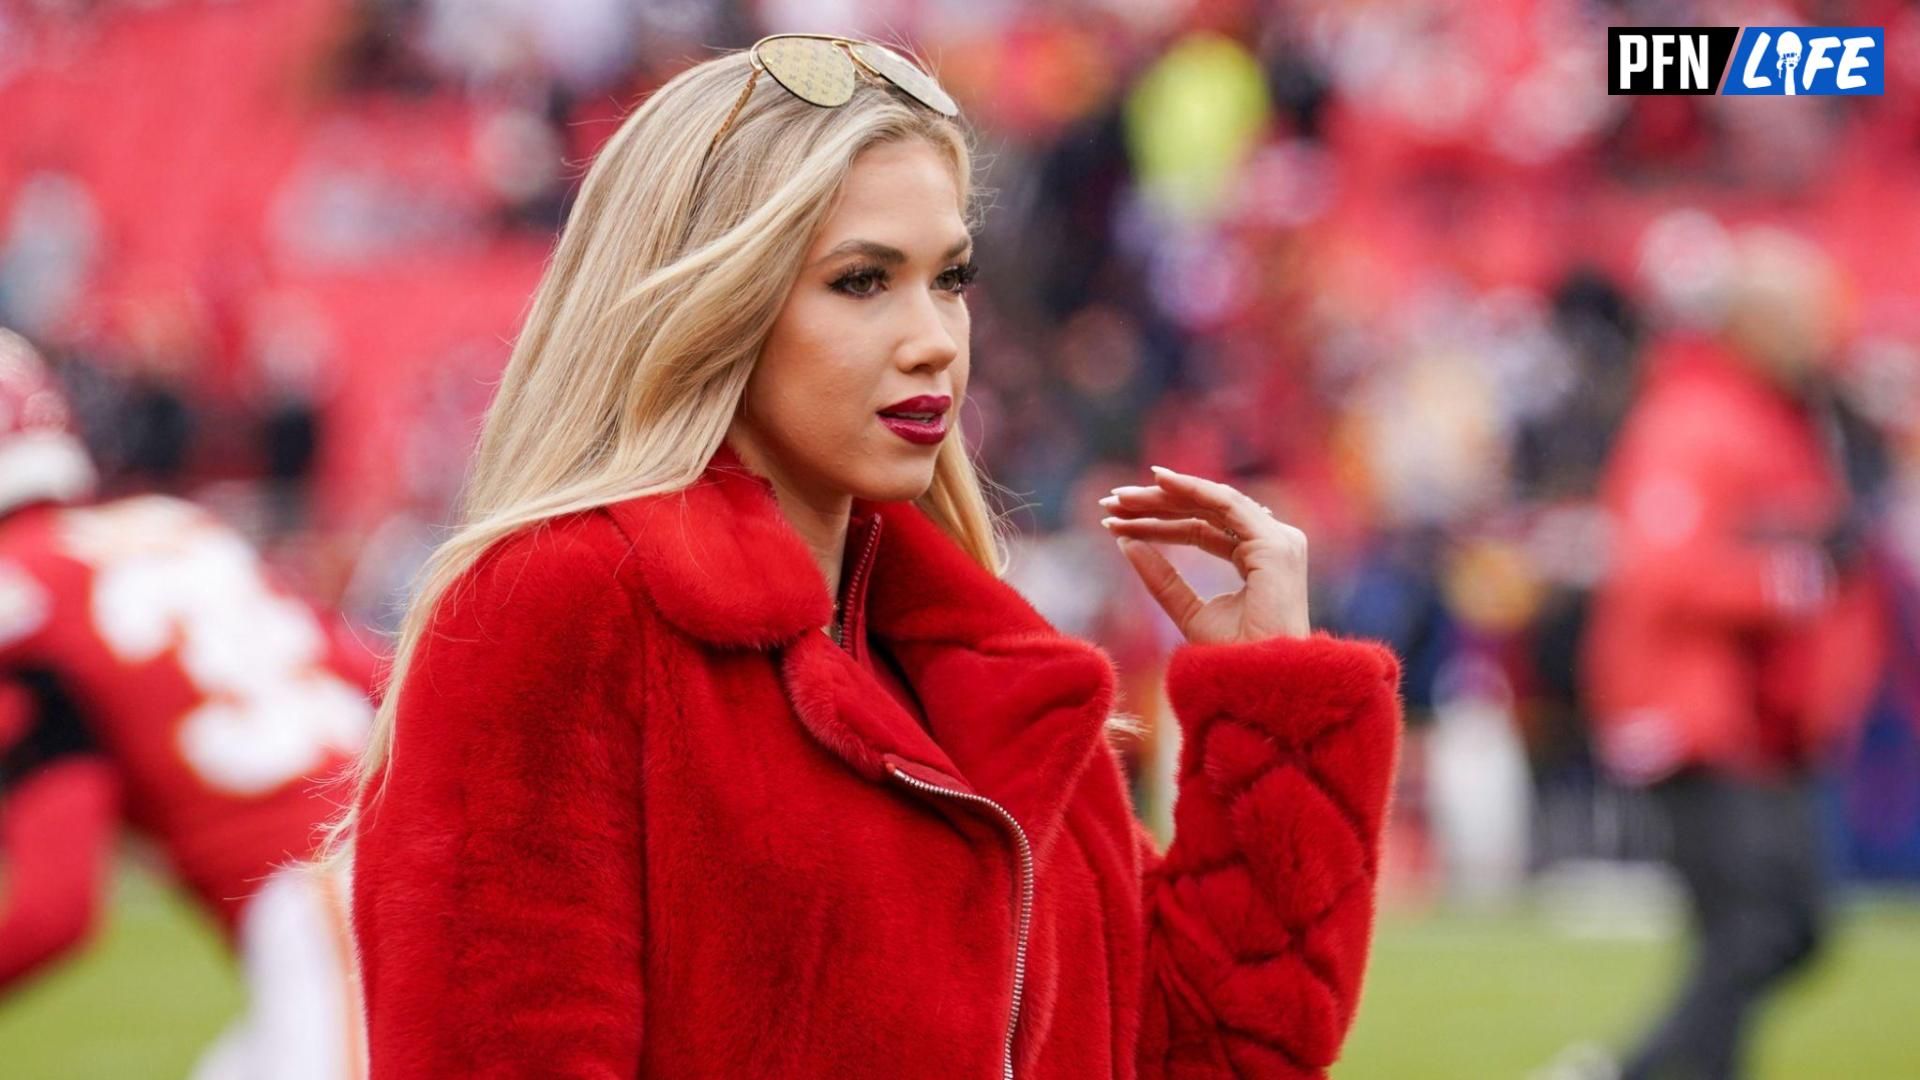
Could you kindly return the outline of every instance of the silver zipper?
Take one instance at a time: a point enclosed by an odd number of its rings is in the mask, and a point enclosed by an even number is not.
[[[1017,923],[1013,989],[1003,1054],[1003,1080],[1014,1080],[1014,1063],[1013,1050],[1024,990],[1027,944],[1034,889],[1034,870],[1031,848],[1026,834],[1015,818],[994,800],[974,793],[936,786],[911,776],[890,764],[889,768],[893,775],[919,789],[979,803],[991,808],[1007,823],[1016,842],[1020,871],[1020,897]]]
[[[850,599],[857,595],[857,589],[860,574],[864,573],[870,554],[878,539],[879,531],[877,527],[870,527],[867,543],[861,557],[856,565],[856,575],[848,584],[846,592]],[[844,636],[846,616],[846,612],[842,611],[839,623],[835,627],[833,639],[838,646],[845,648]]]

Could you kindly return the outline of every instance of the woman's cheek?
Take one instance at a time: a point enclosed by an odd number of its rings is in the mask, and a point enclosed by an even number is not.
[[[810,384],[803,400],[792,401],[788,413],[798,438],[819,450],[831,452],[846,448],[850,440],[865,436],[867,423],[872,418],[866,409],[871,392],[869,388],[851,386],[835,381],[824,381]]]

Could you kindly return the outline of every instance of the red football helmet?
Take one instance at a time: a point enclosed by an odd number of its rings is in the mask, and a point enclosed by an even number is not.
[[[70,503],[91,495],[98,478],[85,446],[72,429],[69,406],[59,386],[37,351],[22,336],[0,327],[0,515],[42,499]]]

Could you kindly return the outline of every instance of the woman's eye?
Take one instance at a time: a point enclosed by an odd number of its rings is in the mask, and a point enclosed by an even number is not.
[[[879,291],[884,284],[885,276],[882,271],[872,268],[861,268],[848,272],[833,283],[832,288],[848,295],[859,297],[869,296]]]
[[[941,288],[956,293],[964,293],[972,285],[978,272],[977,264],[970,261],[950,268],[941,275],[939,282]]]

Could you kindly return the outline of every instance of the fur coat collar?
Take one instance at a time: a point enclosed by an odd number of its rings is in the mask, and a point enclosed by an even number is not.
[[[832,599],[805,543],[779,510],[771,481],[751,471],[724,442],[696,483],[681,491],[631,500],[612,509],[629,536],[681,536],[682,542],[640,545],[631,554],[662,617],[713,648],[776,650],[783,688],[810,734],[868,779],[883,780],[890,766],[924,781],[991,798],[1017,818],[1041,853],[1054,839],[1065,800],[1099,743],[1114,697],[1116,678],[1111,658],[1100,647],[1058,632],[1016,590],[975,561],[915,504],[855,500],[848,536],[878,530],[864,596],[866,625],[887,646],[919,694],[929,725],[923,729],[851,654],[821,630],[832,614]]]

